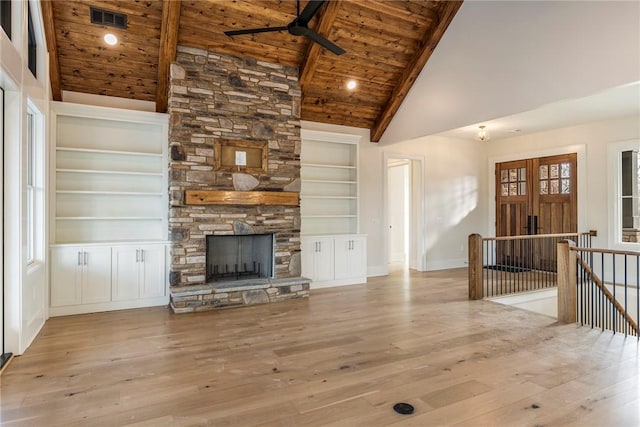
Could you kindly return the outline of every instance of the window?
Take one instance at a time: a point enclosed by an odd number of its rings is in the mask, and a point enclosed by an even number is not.
[[[611,193],[610,198],[610,244],[618,246],[640,246],[640,141],[633,140],[610,144],[609,149],[609,176]],[[632,251],[638,248],[633,247]]]
[[[620,180],[620,220],[622,228],[621,232],[622,242],[640,242],[640,195],[639,191],[640,183],[639,163],[640,157],[640,149],[622,151],[620,159],[620,169],[621,173]]]
[[[29,3],[28,12],[28,67],[31,72],[33,76],[37,78],[37,44],[34,25],[33,26],[33,22],[30,4]]]
[[[36,223],[35,206],[36,160],[36,139],[35,116],[32,112],[28,112],[27,117],[27,166],[26,205],[27,235],[27,263],[32,263],[35,258],[35,221]]]
[[[11,0],[0,0],[0,25],[7,35],[10,40],[11,38]]]

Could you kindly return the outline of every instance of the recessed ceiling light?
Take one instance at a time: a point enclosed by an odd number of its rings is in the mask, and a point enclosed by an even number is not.
[[[117,44],[118,43],[118,39],[117,38],[114,34],[108,33],[104,36],[104,40],[108,45],[113,46]]]
[[[346,85],[347,89],[352,90],[354,90],[356,88],[357,84],[358,83],[354,80],[349,80]]]

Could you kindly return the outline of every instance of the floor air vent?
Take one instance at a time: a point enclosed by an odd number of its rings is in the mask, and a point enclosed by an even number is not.
[[[90,9],[91,23],[102,25],[110,26],[123,29],[127,29],[127,15],[120,13],[112,12],[92,7]]]

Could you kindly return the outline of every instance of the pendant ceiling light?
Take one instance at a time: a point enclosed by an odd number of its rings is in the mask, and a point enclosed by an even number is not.
[[[486,126],[482,125],[483,126],[479,126],[479,130],[480,129],[477,135],[477,139],[481,141],[486,141],[490,139],[490,137],[486,130],[485,131]]]

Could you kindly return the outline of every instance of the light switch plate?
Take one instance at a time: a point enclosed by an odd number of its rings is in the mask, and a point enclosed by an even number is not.
[[[247,162],[246,156],[246,152],[244,151],[236,151],[235,154],[235,162],[236,166],[246,166]]]

